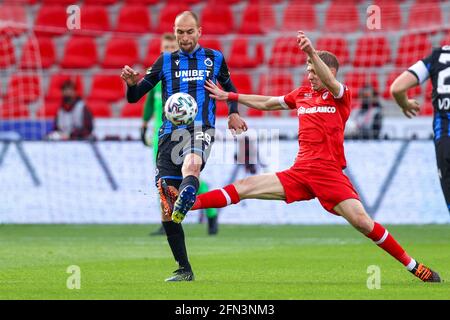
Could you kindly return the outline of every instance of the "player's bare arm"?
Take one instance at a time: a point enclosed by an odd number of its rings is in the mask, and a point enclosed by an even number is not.
[[[326,88],[336,97],[340,94],[341,89],[341,85],[336,79],[329,67],[324,63],[318,55],[309,38],[305,35],[303,31],[298,31],[297,40],[300,49],[307,54],[312,65],[313,70]]]
[[[419,84],[418,79],[410,72],[404,71],[401,75],[397,77],[391,85],[390,90],[391,94],[395,100],[402,110],[405,116],[409,118],[416,116],[420,109],[419,104],[416,100],[412,99],[408,99],[407,94],[407,90],[411,89]]]
[[[284,107],[280,104],[279,97],[257,95],[239,94],[227,92],[221,89],[215,84],[210,80],[208,80],[205,85],[205,88],[211,93],[210,97],[220,101],[224,101],[233,99],[237,99],[238,102],[252,108],[265,111],[276,110],[284,110]]]

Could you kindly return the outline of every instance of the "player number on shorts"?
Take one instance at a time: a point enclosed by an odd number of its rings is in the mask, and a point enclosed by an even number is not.
[[[201,140],[206,142],[209,145],[211,142],[211,137],[208,133],[204,132],[197,132],[195,135],[195,139],[197,140]]]

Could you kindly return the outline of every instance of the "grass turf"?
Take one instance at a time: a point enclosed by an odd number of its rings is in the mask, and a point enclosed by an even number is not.
[[[388,226],[389,230],[413,257],[436,270],[446,282],[439,284],[422,283],[406,271],[403,266],[349,226],[245,226],[221,225],[218,236],[207,236],[204,225],[185,225],[189,255],[197,280],[189,283],[165,283],[164,279],[169,276],[176,266],[164,236],[151,237],[147,234],[159,226],[151,225],[0,225],[0,299],[151,299],[155,300],[178,299],[354,299],[450,299],[450,225],[402,226]],[[65,286],[69,275],[67,268],[71,265],[78,265],[81,271],[81,290],[70,290]],[[370,275],[367,270],[370,265],[377,265],[381,271],[381,289],[368,289],[367,280]]]

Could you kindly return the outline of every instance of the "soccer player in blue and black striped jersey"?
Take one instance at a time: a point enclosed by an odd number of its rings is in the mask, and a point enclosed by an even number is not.
[[[391,86],[391,92],[397,103],[401,107],[404,114],[409,118],[413,117],[420,110],[418,102],[413,99],[408,99],[407,94],[407,90],[418,85],[423,83],[429,78],[432,83],[432,101],[434,112],[433,126],[436,156],[439,176],[441,185],[449,212],[450,214],[450,111],[450,45],[446,45],[442,47],[433,49],[431,54],[423,59],[417,62],[395,79]]]
[[[175,18],[174,31],[180,49],[174,52],[161,54],[152,67],[148,69],[144,78],[139,81],[139,73],[126,65],[122,70],[121,77],[127,82],[127,100],[131,103],[136,102],[154,87],[160,80],[162,84],[162,97],[163,103],[173,94],[180,92],[188,93],[196,100],[198,107],[198,113],[194,122],[187,126],[176,126],[166,119],[163,113],[163,123],[159,131],[156,180],[160,193],[162,212],[162,221],[173,255],[179,266],[174,275],[165,281],[192,281],[194,277],[188,258],[186,249],[183,229],[180,223],[194,203],[199,185],[200,172],[204,167],[214,141],[215,115],[215,100],[209,97],[209,93],[204,87],[206,80],[218,81],[226,91],[237,92],[231,80],[227,65],[221,52],[201,47],[198,43],[201,32],[198,17],[192,11],[184,11]],[[245,121],[239,116],[236,102],[230,102],[228,124],[230,129],[240,132],[248,130]]]

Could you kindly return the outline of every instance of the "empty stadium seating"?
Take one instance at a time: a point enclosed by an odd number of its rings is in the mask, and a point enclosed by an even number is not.
[[[53,108],[43,108],[60,100],[60,85],[56,79],[56,75],[68,73],[82,75],[76,79],[80,84],[80,94],[84,94],[82,85],[86,80],[86,96],[93,103],[97,114],[112,116],[111,102],[117,115],[125,117],[139,116],[141,103],[129,106],[125,103],[123,82],[117,75],[124,64],[135,66],[141,72],[153,64],[160,54],[160,33],[173,31],[173,22],[176,15],[184,10],[193,9],[200,16],[203,30],[200,45],[224,52],[234,83],[240,92],[256,92],[273,95],[285,94],[295,87],[293,82],[304,78],[305,54],[300,51],[295,41],[296,30],[308,31],[316,49],[331,51],[337,55],[341,67],[340,76],[351,89],[355,100],[361,86],[367,81],[377,86],[383,99],[392,102],[388,89],[394,78],[418,60],[430,55],[432,46],[450,44],[448,17],[449,0],[406,0],[400,1],[376,0],[372,2],[382,9],[380,30],[366,30],[366,6],[373,3],[360,0],[273,0],[186,0],[85,0],[81,1],[59,0],[4,0],[0,5],[0,20],[16,23],[11,25],[0,24],[0,71],[10,72],[14,66],[28,78],[28,72],[42,69],[45,81],[40,80],[39,94],[35,92],[33,76],[24,81],[32,84],[27,86],[25,99],[34,104],[41,94],[45,94],[45,102],[37,115],[53,116]],[[80,4],[82,29],[68,31],[66,24],[66,7],[71,4]],[[13,77],[8,73],[0,87],[2,99],[1,104],[11,107],[10,100],[18,98],[18,85],[9,88]],[[411,96],[425,102],[421,114],[430,114],[430,91],[417,87],[407,92]],[[227,116],[227,104],[220,102],[217,110],[219,116]],[[98,84],[100,74],[113,79],[109,85]],[[34,23],[35,39],[24,26],[27,23]],[[34,114],[20,109],[17,114],[21,116]],[[261,115],[259,111],[249,110],[250,115]],[[27,109],[26,102],[20,101]]]
[[[255,54],[252,56],[250,56],[249,51],[249,39],[246,37],[240,38],[238,37],[233,40],[230,51],[229,55],[229,59],[227,61],[229,67],[242,68],[253,68],[257,66],[263,62],[264,56],[262,44],[258,44],[255,49]]]
[[[152,31],[151,16],[146,6],[141,4],[137,4],[133,5],[125,5],[120,9],[119,14],[117,20],[117,25],[115,31],[119,32],[142,33],[147,33]]]
[[[20,67],[24,69],[50,68],[56,61],[56,56],[54,44],[52,39],[48,37],[29,37],[23,48],[20,63]]]
[[[90,92],[89,99],[94,100],[98,100],[111,102],[115,102],[123,98],[125,94],[125,85],[122,79],[117,75],[95,74],[92,79],[91,91]]]
[[[94,39],[89,37],[73,36],[66,44],[63,58],[60,64],[62,68],[88,68],[94,66],[97,62],[97,49],[96,44]]]
[[[4,35],[0,35],[0,69],[9,67],[15,64],[16,62],[16,57],[14,47],[12,40],[13,39],[9,36]]]
[[[202,29],[205,34],[226,34],[230,33],[234,31],[234,24],[233,17],[231,9],[228,5],[219,2],[219,3],[212,5],[204,7],[201,14]],[[220,12],[220,14],[216,13]]]
[[[111,38],[106,45],[105,54],[103,60],[101,64],[103,68],[110,68],[117,69],[121,68],[126,64],[132,66],[139,63],[139,57],[138,46],[135,40],[131,37],[123,38]]]
[[[391,52],[388,40],[384,36],[371,37],[363,36],[357,40],[356,49],[354,57],[353,64],[356,67],[377,67],[382,66],[390,62],[391,56]]]
[[[242,34],[263,34],[273,30],[276,26],[275,14],[271,5],[267,3],[259,4],[250,2],[245,8],[242,17],[240,27],[238,32]]]
[[[298,2],[293,1],[289,2],[284,11],[283,18],[280,28],[282,31],[313,30],[317,30],[317,21],[314,4],[310,3]]]
[[[61,89],[62,85],[65,81],[70,80],[74,82],[76,91],[79,96],[83,96],[84,91],[83,90],[83,83],[82,78],[80,74],[64,74],[58,73],[52,75],[49,80],[49,82],[45,100],[48,101],[57,101],[58,103],[61,101],[62,95]]]

